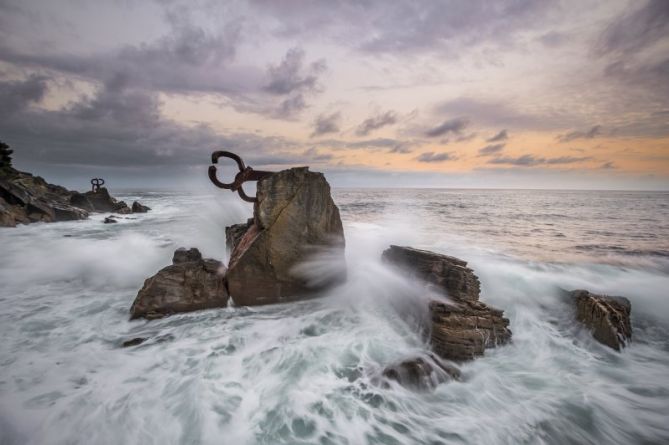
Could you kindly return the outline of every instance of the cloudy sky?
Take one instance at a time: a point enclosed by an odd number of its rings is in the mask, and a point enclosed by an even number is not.
[[[14,147],[16,166],[73,187],[97,175],[128,186],[167,187],[204,180],[210,152],[218,148],[237,152],[253,167],[274,170],[302,164],[324,172],[335,186],[483,187],[669,189],[669,0],[560,0],[288,1],[172,1],[0,0],[0,139]]]

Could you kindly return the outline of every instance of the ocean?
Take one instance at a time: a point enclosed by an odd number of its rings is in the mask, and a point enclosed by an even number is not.
[[[410,189],[334,189],[333,196],[340,209],[347,242],[348,282],[311,301],[258,307],[231,307],[177,315],[155,321],[129,320],[128,310],[144,280],[169,263],[177,247],[198,247],[205,256],[226,260],[224,227],[251,217],[252,208],[230,193],[125,192],[118,197],[129,202],[136,199],[154,209],[150,213],[122,216],[117,224],[102,224],[105,215],[95,214],[89,220],[24,226],[0,232],[0,445],[17,444],[649,444],[669,442],[669,192]],[[390,244],[409,245],[466,259],[481,281],[481,301],[504,310],[514,336],[511,344],[486,351],[485,357],[460,365],[462,380],[439,384],[433,391],[416,392],[394,384],[379,384],[384,366],[429,352],[421,312],[420,286],[381,263],[380,255]],[[573,308],[562,291],[581,288],[631,299],[633,340],[620,354],[598,343],[574,319]],[[122,341],[145,336],[150,339],[137,347],[122,348]],[[314,275],[325,264],[312,264]]]

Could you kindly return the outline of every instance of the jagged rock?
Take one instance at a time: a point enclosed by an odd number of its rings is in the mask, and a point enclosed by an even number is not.
[[[104,225],[105,224],[117,223],[118,221],[113,217],[105,217],[105,219],[103,221]]]
[[[594,338],[603,344],[608,346],[617,351],[622,349],[632,337],[632,331],[630,318],[631,310],[631,303],[627,298],[621,297],[597,295],[584,290],[575,290],[570,293],[575,301],[577,319],[590,329]]]
[[[397,381],[401,385],[411,389],[424,390],[432,389],[439,384],[453,379],[459,380],[461,375],[460,371],[457,367],[444,363],[436,357],[430,356],[428,357],[418,357],[402,361],[398,363],[390,365],[384,369],[383,376],[391,380]]]
[[[86,195],[78,192],[73,192],[70,198],[70,204],[76,207],[84,209],[90,212],[94,212],[95,208],[91,202]]]
[[[231,255],[227,277],[228,287],[231,296],[238,305],[249,305],[268,304],[311,296],[316,291],[343,280],[345,276],[344,237],[339,211],[330,194],[330,187],[322,173],[310,172],[306,166],[278,172],[259,181],[257,187],[257,202],[254,208],[254,221],[236,245]],[[329,273],[322,275],[317,283],[296,272],[296,267],[321,250],[328,250],[332,260]]]
[[[0,208],[0,225],[12,227],[19,223],[66,221],[71,220],[84,219],[88,217],[88,213],[83,209],[75,207],[69,204],[70,192],[61,187],[49,184],[42,177],[36,177],[28,173],[5,169],[0,178],[0,197],[2,201]]]
[[[457,258],[428,251],[407,247],[391,245],[389,249],[384,251],[382,257],[386,261],[411,272],[414,276],[444,292],[452,299],[476,301],[479,299],[480,287],[479,280],[470,268],[466,267],[467,263]]]
[[[131,209],[133,214],[134,213],[145,213],[151,210],[148,206],[145,206],[138,202],[139,201],[133,201]]]
[[[512,333],[508,327],[509,320],[503,317],[503,311],[490,307],[479,301],[480,285],[478,277],[467,266],[466,262],[457,258],[409,247],[392,246],[383,253],[383,259],[427,283],[434,290],[440,291],[449,301],[432,300],[429,305],[431,316],[431,341],[433,350],[443,358],[456,361],[469,360],[484,354],[485,349],[504,344],[510,341]]]
[[[93,211],[100,212],[109,212],[123,214],[128,214],[133,212],[124,201],[119,201],[110,195],[108,189],[104,187],[100,187],[96,192],[89,191],[83,194],[93,208]]]
[[[200,253],[197,249],[186,250],[182,248],[176,251],[173,258],[173,264],[164,268],[152,277],[147,279],[138,294],[130,310],[131,319],[142,318],[153,319],[176,313],[226,306],[229,298],[225,283],[225,269],[221,262],[211,259],[203,259]]]
[[[229,253],[233,252],[236,246],[249,228],[253,225],[253,218],[249,218],[246,223],[235,224],[231,226],[225,227],[226,243],[226,248]]]
[[[432,318],[431,343],[434,351],[441,357],[456,361],[470,360],[478,356],[482,356],[485,349],[502,345],[510,341],[512,334],[508,327],[510,321],[503,316],[503,311],[489,307],[482,302],[463,300],[453,304],[436,301],[430,302],[430,310]]]

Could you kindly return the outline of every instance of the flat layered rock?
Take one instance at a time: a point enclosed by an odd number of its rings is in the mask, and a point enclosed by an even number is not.
[[[631,312],[631,303],[627,298],[592,294],[585,290],[575,290],[570,293],[575,302],[577,319],[591,330],[593,337],[601,343],[617,351],[625,347],[632,337],[632,331],[630,318]]]
[[[241,228],[237,228],[229,237],[234,246],[227,274],[227,282],[231,297],[237,305],[260,305],[305,298],[326,287],[340,282],[345,278],[344,239],[343,228],[338,209],[331,197],[329,185],[322,173],[310,172],[306,166],[278,172],[257,182],[257,201],[253,221],[240,238]],[[298,266],[322,251],[328,251],[331,267],[316,284],[295,271]]]
[[[147,279],[138,294],[130,310],[131,319],[142,318],[153,319],[176,313],[227,306],[229,297],[225,284],[225,269],[221,262],[213,259],[203,259],[199,251],[193,248],[188,250],[182,248],[175,251],[172,265],[165,267],[152,277]]]
[[[452,299],[476,301],[479,299],[480,289],[479,279],[468,266],[466,262],[457,258],[428,251],[407,247],[391,245],[389,249],[385,250],[382,256],[383,260],[396,266],[408,272],[412,276],[429,284]]]
[[[503,311],[488,306],[482,302],[472,301],[462,301],[451,304],[433,300],[430,304],[430,310],[432,319],[431,342],[433,350],[440,356],[446,359],[457,361],[471,360],[484,354],[485,349],[492,348],[508,343],[511,339],[512,333],[509,327],[509,320],[503,316]]]

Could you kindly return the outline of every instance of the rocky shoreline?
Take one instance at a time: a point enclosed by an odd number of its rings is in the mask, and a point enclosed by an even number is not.
[[[69,190],[63,187],[49,183],[41,177],[25,172],[19,171],[10,166],[4,166],[0,171],[0,227],[14,227],[19,224],[28,224],[36,222],[53,222],[79,220],[87,219],[90,213],[115,213],[120,214],[143,213],[151,209],[137,202],[133,202],[131,206],[112,197],[106,188],[101,187],[96,191],[90,191],[83,193]]]

